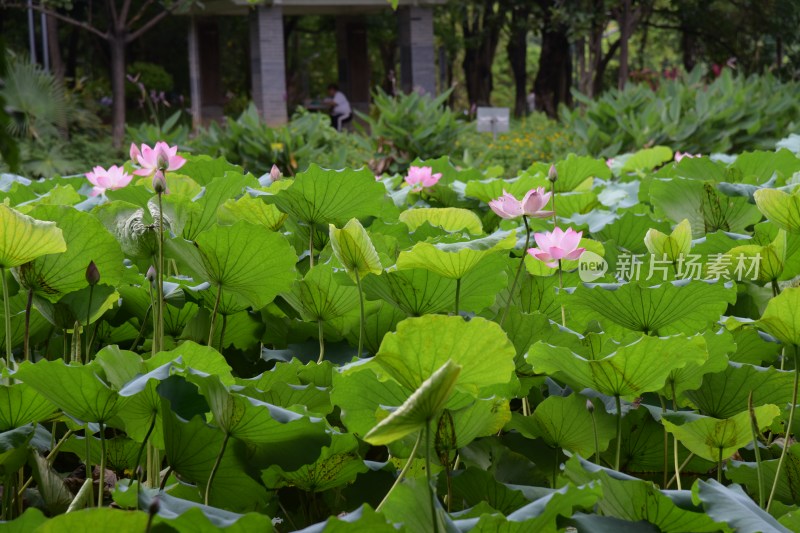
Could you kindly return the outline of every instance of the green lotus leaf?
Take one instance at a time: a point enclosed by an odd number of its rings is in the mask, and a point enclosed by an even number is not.
[[[222,445],[224,435],[216,429],[208,426],[201,416],[195,416],[186,422],[172,410],[169,402],[163,401],[162,406],[163,429],[166,459],[169,465],[185,480],[196,483],[199,491],[204,490],[209,476]],[[249,469],[248,464],[236,446],[228,446],[223,455],[214,479],[209,503],[214,506],[236,511],[245,511],[264,505],[268,499],[267,492],[260,481],[248,475]],[[194,497],[200,499],[202,492],[195,491]]]
[[[194,243],[180,239],[169,240],[168,249],[181,260],[197,281],[208,281],[225,292],[232,292],[257,309],[262,308],[280,293],[289,290],[295,277],[294,267],[298,257],[287,241],[282,235],[242,221],[230,226],[216,226],[198,235]]]
[[[745,411],[726,419],[720,419],[692,414],[682,414],[665,415],[662,419],[662,423],[667,431],[673,434],[681,443],[698,456],[711,461],[721,461],[729,458],[740,449],[752,441],[752,426],[749,411]],[[769,404],[755,407],[754,411],[759,430],[770,425],[779,414],[781,410],[775,405]]]
[[[691,229],[688,219],[685,219],[677,224],[671,234],[667,235],[655,229],[650,229],[645,236],[644,241],[648,251],[653,255],[659,258],[664,257],[674,263],[680,258],[686,256],[690,253],[692,236]]]
[[[599,316],[626,329],[665,336],[675,333],[691,334],[705,329],[712,323],[717,322],[736,297],[736,288],[724,284],[690,280],[679,280],[650,287],[638,282],[622,284],[586,286],[580,287],[567,299],[567,308],[581,325]]]
[[[764,188],[755,192],[754,197],[758,209],[772,222],[785,231],[792,233],[800,233],[800,190],[791,194],[777,189]]]
[[[695,239],[718,230],[737,233],[743,232],[750,226],[760,221],[762,217],[756,206],[750,204],[746,198],[726,196],[718,192],[714,183],[695,180],[675,178],[669,180],[654,180],[650,187],[650,198],[658,213],[664,213],[670,220],[677,222],[688,218]]]
[[[477,394],[482,390],[501,385],[510,386],[515,366],[514,362],[515,350],[503,331],[496,323],[477,317],[467,322],[459,316],[428,315],[420,318],[409,318],[399,323],[396,333],[387,334],[374,360],[391,377],[410,390],[417,390],[431,374],[449,360],[462,367],[456,387],[471,394]]]
[[[434,227],[438,227],[450,232],[456,232],[464,230],[474,235],[478,235],[483,233],[483,228],[480,218],[473,212],[467,209],[455,208],[416,208],[401,212],[399,220],[407,225],[412,232],[416,231],[419,227],[426,223]]]
[[[326,533],[359,533],[363,531],[368,531],[371,533],[396,533],[397,530],[394,525],[389,523],[383,515],[374,511],[368,504],[363,504],[358,509],[343,516],[331,516],[325,522],[319,523],[312,527],[312,532],[323,531]]]
[[[272,231],[278,231],[285,221],[288,216],[280,211],[273,205],[267,203],[260,197],[253,197],[247,193],[237,200],[229,199],[219,207],[217,212],[218,222],[225,224],[232,224],[240,220],[243,220],[256,225],[261,225]]]
[[[341,418],[348,431],[362,438],[378,423],[376,411],[381,406],[398,406],[404,403],[411,393],[410,389],[404,387],[392,380],[381,382],[374,372],[367,369],[355,372],[343,374],[338,372],[333,374],[333,387],[331,391],[331,402],[341,409]]]
[[[643,149],[636,152],[627,159],[623,165],[622,172],[639,171],[647,171],[652,170],[665,163],[673,159],[673,154],[671,148],[664,146],[655,146],[655,147]]]
[[[511,533],[522,533],[532,531],[558,531],[561,517],[571,517],[576,509],[591,510],[601,497],[603,491],[599,485],[585,485],[578,487],[572,484],[568,484],[536,500],[504,516],[483,514],[472,531],[479,533],[487,533],[501,531]]]
[[[592,464],[576,456],[566,462],[565,476],[573,482],[582,484],[598,480],[602,489],[602,497],[598,501],[598,508],[603,515],[615,517],[635,522],[643,520],[656,526],[663,533],[707,532],[726,531],[725,527],[707,516],[699,509],[695,511],[687,509],[685,505],[679,505],[669,496],[658,490],[652,482],[642,480]]]
[[[760,467],[754,462],[743,462],[732,460],[726,470],[726,477],[733,482],[746,486],[749,494],[758,498],[759,468],[761,469],[762,491],[766,488],[769,480],[774,480],[777,472],[779,459],[761,460]],[[775,500],[791,505],[800,497],[800,487],[797,482],[800,478],[800,445],[792,444],[787,451],[775,495]]]
[[[17,471],[24,466],[29,455],[29,445],[34,435],[34,425],[27,425],[0,433],[0,476],[7,479]]]
[[[172,233],[179,233],[184,239],[195,240],[200,233],[214,226],[216,221],[218,209],[229,199],[240,196],[246,186],[256,186],[257,182],[252,176],[228,173],[225,177],[217,178],[206,185],[203,194],[190,200],[182,198],[176,203],[169,202],[164,208],[166,214],[170,205],[177,215]],[[171,200],[169,194],[166,198]]]
[[[750,499],[738,485],[725,486],[712,479],[707,481],[697,480],[692,487],[692,501],[697,505],[702,504],[704,511],[711,519],[728,524],[733,531],[758,531],[764,533],[790,533],[779,522]]]
[[[119,303],[120,295],[112,286],[101,284],[92,288],[88,286],[62,296],[60,300],[54,303],[42,296],[34,295],[33,302],[36,308],[51,324],[60,329],[73,330],[76,322],[84,326],[92,324],[99,320],[105,313]]]
[[[224,433],[241,440],[254,444],[281,443],[285,446],[292,442],[306,438],[314,439],[325,433],[321,419],[311,419],[294,412],[236,393],[230,392],[217,376],[211,375],[201,376],[190,372],[186,378],[197,385],[202,395],[206,398],[214,416],[213,421]]]
[[[728,366],[728,354],[733,352],[736,348],[732,335],[723,329],[716,333],[709,330],[703,334],[708,352],[708,358],[700,364],[691,362],[680,368],[676,369],[671,372],[666,385],[661,393],[665,398],[672,399],[674,394],[679,402],[683,392],[700,389],[705,375],[723,372]]]
[[[0,268],[5,269],[19,266],[45,255],[65,252],[67,248],[62,232],[54,222],[36,220],[13,209],[4,204],[0,204]]]
[[[685,397],[704,414],[718,418],[729,418],[742,411],[747,409],[749,395],[752,390],[754,405],[772,404],[783,405],[791,401],[793,372],[730,362],[723,372],[707,374],[703,377],[702,385],[696,389],[684,392]]]
[[[187,162],[180,168],[180,174],[186,175],[202,186],[206,186],[216,178],[224,177],[231,173],[240,175],[243,171],[242,167],[228,162],[224,157],[213,158],[205,154],[194,155],[190,154],[186,156]]]
[[[605,241],[613,240],[618,246],[633,254],[646,254],[648,251],[645,241],[647,234],[652,231],[656,231],[660,233],[669,231],[670,227],[667,222],[654,220],[649,214],[638,214],[631,211],[627,211],[617,219],[594,234],[595,238]]]
[[[587,398],[576,393],[569,396],[550,396],[538,405],[532,415],[526,417],[515,413],[506,429],[515,429],[530,439],[541,437],[548,446],[560,448],[585,457],[592,457],[596,451],[592,415],[587,409]],[[602,404],[594,405],[594,416],[600,453],[605,451],[615,435],[616,430],[614,417],[605,412]]]
[[[50,418],[57,409],[55,405],[29,385],[24,383],[15,383],[13,384],[0,386],[0,431],[6,431],[32,423],[45,421]]]
[[[289,292],[283,293],[282,297],[308,321],[326,321],[340,317],[353,310],[358,306],[358,293],[355,287],[347,283],[347,277],[342,271],[345,280],[337,280],[338,274],[334,273],[333,268],[327,264],[319,264],[310,269],[302,280],[296,281]]]
[[[707,358],[705,342],[702,336],[687,337],[683,336],[657,337],[644,335],[628,344],[614,346],[612,342],[608,350],[616,348],[612,353],[593,359],[586,359],[565,348],[553,346],[540,342],[533,345],[526,355],[526,359],[537,373],[545,373],[564,381],[577,390],[592,388],[604,394],[625,397],[638,397],[644,393],[660,390],[665,384],[671,372],[690,363],[702,364]]]
[[[382,445],[391,443],[426,427],[434,416],[440,412],[454,390],[462,367],[449,359],[417,388],[417,389],[405,402],[365,435],[364,440],[374,445]]]
[[[786,233],[780,229],[774,241],[763,246],[753,244],[749,245],[736,246],[729,251],[725,255],[729,273],[733,279],[752,280],[765,283],[781,279],[785,267],[787,242]],[[737,270],[740,264],[751,265],[754,261],[758,262],[758,271],[751,274],[745,270],[746,276]]]
[[[100,275],[100,280],[105,284],[113,286],[119,283],[122,278],[124,257],[117,241],[94,216],[63,206],[42,206],[31,211],[31,215],[39,219],[57,223],[67,244],[66,251],[62,253],[44,255],[21,265],[14,270],[15,277],[25,289],[33,290],[37,294],[55,303],[63,295],[87,286],[86,271],[90,261],[94,262]]]
[[[507,232],[497,232],[489,236],[464,242],[444,243],[433,244],[426,242],[417,243],[411,250],[401,252],[397,261],[397,266],[400,270],[419,268],[426,269],[445,277],[453,279],[460,279],[474,269],[484,258],[493,253],[512,249],[516,244],[516,239],[513,233]]]
[[[283,212],[297,219],[310,224],[341,224],[352,218],[362,218],[380,215],[386,191],[385,187],[376,181],[372,172],[365,168],[359,170],[345,169],[340,171],[323,169],[312,163],[305,171],[297,174],[291,186],[271,197],[265,196],[265,200],[272,202]]]
[[[389,270],[378,276],[366,276],[362,283],[368,298],[379,298],[391,304],[410,316],[419,316],[444,312],[452,309],[456,288],[456,281],[428,270],[415,268],[404,270]],[[507,287],[508,281],[505,269],[508,259],[502,254],[493,254],[484,259],[461,280],[460,293],[460,309],[477,313],[491,306],[501,291]]]
[[[44,360],[34,363],[25,362],[21,364],[14,377],[26,384],[69,415],[83,422],[106,422],[113,418],[125,405],[126,399],[104,381],[102,368],[94,363],[83,365],[67,365],[61,360],[51,361]]]
[[[361,278],[370,273],[378,275],[383,271],[379,256],[366,231],[358,220],[353,218],[341,229],[336,228],[333,224],[329,224],[330,242],[335,256],[353,278]]]
[[[782,342],[789,345],[800,346],[800,287],[792,287],[784,290],[777,296],[771,299],[757,324],[762,329]]]
[[[357,476],[367,471],[368,467],[358,454],[359,443],[355,436],[349,433],[333,434],[330,446],[323,447],[319,459],[311,464],[303,466],[293,472],[285,472],[277,465],[262,474],[262,478],[269,489],[276,489],[286,486],[293,486],[304,491],[317,493],[343,486],[354,481]]]

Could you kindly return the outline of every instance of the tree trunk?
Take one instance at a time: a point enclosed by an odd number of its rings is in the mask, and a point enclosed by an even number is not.
[[[620,12],[619,20],[620,34],[620,45],[618,87],[621,91],[624,88],[629,76],[629,42],[631,34],[632,25],[631,20],[631,0],[623,0]]]
[[[49,53],[52,74],[62,85],[64,81],[65,70],[64,63],[62,59],[61,49],[59,40],[58,25],[58,19],[50,15],[47,15],[47,42]]]
[[[502,26],[504,21],[502,13],[495,12],[494,0],[485,0],[481,6],[475,6],[471,14],[467,6],[463,7],[462,29],[465,40],[463,66],[468,97],[471,105],[489,106],[493,84],[492,68]]]
[[[529,27],[528,22],[530,11],[527,7],[512,11],[511,31],[507,45],[507,52],[515,82],[515,92],[514,115],[519,118],[527,115],[527,38]]]
[[[112,140],[114,148],[121,148],[124,138],[125,117],[126,113],[125,90],[126,59],[125,55],[126,51],[126,42],[124,33],[110,35],[109,39],[111,66],[112,106]]]
[[[570,90],[572,78],[572,63],[568,35],[568,27],[563,24],[553,22],[549,6],[543,10],[542,42],[538,72],[534,84],[534,91],[538,108],[543,110],[551,118],[557,118],[559,104],[571,105],[572,101]]]

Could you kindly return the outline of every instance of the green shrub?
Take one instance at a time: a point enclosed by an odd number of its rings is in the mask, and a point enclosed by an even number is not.
[[[560,113],[562,121],[581,142],[581,151],[606,157],[652,145],[666,145],[676,150],[702,153],[738,151],[773,148],[776,142],[797,126],[800,116],[800,102],[796,97],[800,88],[799,83],[784,83],[771,76],[735,76],[728,70],[709,84],[703,83],[703,71],[697,70],[681,80],[665,80],[655,91],[646,85],[628,85],[623,91],[611,90],[595,101],[575,92],[575,97],[580,106],[572,110],[562,107]]]
[[[174,86],[174,81],[172,75],[167,72],[162,66],[156,64],[145,62],[135,62],[128,65],[127,70],[127,74],[137,80],[136,84],[131,82],[126,83],[126,97],[129,99],[138,99],[140,96],[140,89],[137,85],[137,83],[141,83],[147,91],[168,92],[172,90]]]
[[[241,165],[249,172],[259,175],[268,172],[274,163],[285,173],[290,175],[303,170],[312,162],[327,168],[342,168],[346,166],[364,166],[368,155],[354,135],[337,132],[331,125],[327,115],[299,110],[288,125],[276,128],[268,126],[260,116],[255,106],[251,104],[237,119],[228,118],[223,125],[213,123],[193,141],[192,147],[199,152],[213,156],[223,156],[230,162]]]
[[[414,92],[393,97],[378,88],[374,94],[373,111],[370,115],[356,113],[366,124],[366,131],[365,135],[374,155],[374,169],[380,172],[385,170],[404,171],[415,158],[426,159],[435,158],[451,152],[459,137],[465,130],[466,124],[458,119],[458,115],[444,105],[450,95],[450,90],[434,98]]]
[[[461,156],[466,164],[472,166],[481,166],[502,165],[505,176],[515,176],[535,162],[551,162],[577,149],[573,138],[568,129],[541,113],[536,113],[517,121],[512,122],[509,132],[498,135],[494,141],[490,133],[479,133],[473,127],[459,139],[457,146],[459,150],[457,155]]]

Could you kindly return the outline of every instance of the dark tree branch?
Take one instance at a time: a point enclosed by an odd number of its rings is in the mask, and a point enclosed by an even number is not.
[[[30,7],[39,12],[53,17],[68,24],[84,29],[106,40],[109,38],[109,34],[98,29],[86,22],[80,21],[71,17],[59,13],[46,8],[38,4],[33,4],[30,6],[26,4],[6,2],[0,2],[0,7],[7,8],[15,8],[26,9]]]
[[[133,17],[126,24],[126,28],[131,29],[142,17],[146,11],[147,8],[152,4],[154,0],[146,0],[146,1]]]
[[[179,0],[156,15],[135,31],[129,33],[126,37],[126,42],[129,43],[137,39],[157,24],[164,18],[176,10],[191,3],[192,0]]]

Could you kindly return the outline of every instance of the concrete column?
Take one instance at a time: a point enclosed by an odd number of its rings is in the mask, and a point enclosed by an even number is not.
[[[433,7],[417,6],[406,6],[398,9],[401,76],[401,87],[406,93],[415,90],[432,95],[436,95],[436,74],[433,25]]]
[[[282,6],[257,6],[252,13],[250,34],[252,93],[253,101],[264,119],[270,125],[278,126],[288,122],[286,95],[286,83],[283,16]]]
[[[353,108],[363,112],[368,112],[370,99],[370,64],[368,54],[367,26],[364,21],[356,17],[338,16],[336,20],[336,34],[338,65],[338,82],[340,89],[349,100]]]
[[[197,129],[202,123],[202,118],[201,85],[200,62],[199,48],[197,30],[197,23],[195,17],[191,16],[190,23],[188,41],[189,69],[190,98],[191,102],[191,109],[193,128]]]

